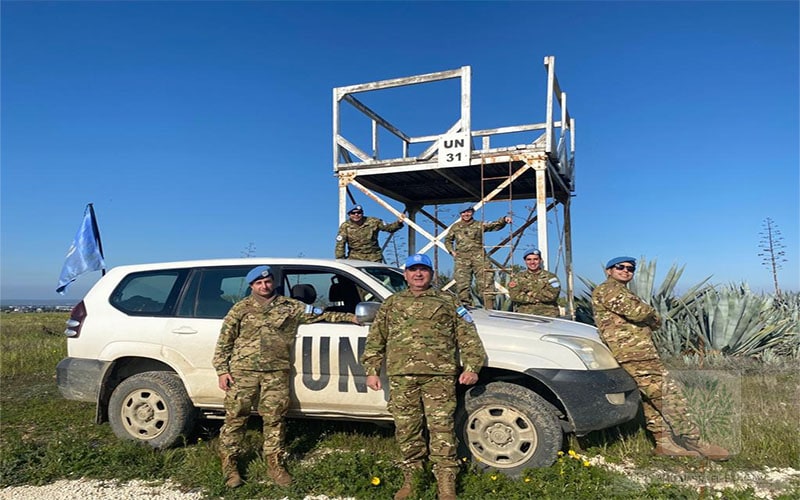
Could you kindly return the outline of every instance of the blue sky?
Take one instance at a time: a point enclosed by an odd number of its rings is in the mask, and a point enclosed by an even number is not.
[[[571,206],[576,275],[601,281],[601,264],[620,253],[656,259],[661,273],[673,264],[686,266],[682,281],[686,286],[711,275],[712,283],[748,282],[753,289],[770,291],[773,279],[757,255],[764,218],[771,217],[781,231],[787,259],[778,275],[783,289],[799,290],[799,46],[797,2],[178,2],[1,2],[1,35],[0,298],[53,299],[63,260],[88,202],[95,204],[108,266],[198,258],[239,257],[252,243],[258,256],[332,257],[337,224],[337,184],[332,165],[331,126],[332,88],[472,66],[473,130],[545,121],[543,56],[555,55],[557,74],[577,123],[576,192]],[[418,136],[431,133],[426,101],[399,96],[378,111]],[[66,297],[80,298],[101,273],[83,275],[68,289]],[[362,198],[370,215],[393,218]]]

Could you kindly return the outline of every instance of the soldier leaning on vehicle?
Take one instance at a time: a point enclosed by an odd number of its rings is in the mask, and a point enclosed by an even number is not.
[[[655,310],[629,290],[626,286],[634,277],[636,259],[622,256],[611,259],[606,265],[607,280],[593,289],[592,300],[595,321],[601,337],[622,367],[635,379],[641,393],[646,427],[657,442],[653,452],[658,455],[705,457],[714,460],[726,460],[730,454],[726,449],[701,440],[698,427],[692,419],[685,396],[679,386],[669,378],[667,369],[660,358],[652,337],[652,331],[660,327],[661,320]]]
[[[345,258],[379,262],[383,262],[383,256],[378,240],[379,233],[382,231],[390,233],[394,233],[403,227],[402,219],[386,225],[380,218],[365,217],[362,205],[354,205],[348,212],[349,220],[344,222],[340,225],[336,239],[335,252],[335,258],[340,259]]]
[[[292,352],[299,325],[324,321],[357,323],[355,314],[339,312],[324,312],[320,309],[277,294],[270,266],[259,266],[250,270],[246,277],[252,291],[251,295],[237,302],[225,316],[213,358],[213,365],[217,373],[219,388],[225,391],[225,422],[220,432],[219,450],[226,487],[234,488],[243,484],[238,469],[238,458],[241,454],[247,420],[254,405],[263,421],[263,457],[267,464],[267,474],[278,486],[288,486],[293,479],[280,463],[283,452],[284,417],[289,405],[289,378],[292,362]]]
[[[389,409],[395,421],[396,439],[403,455],[404,484],[396,494],[395,500],[405,499],[413,492],[414,478],[423,466],[423,461],[427,456],[432,463],[440,500],[455,500],[455,483],[458,467],[454,426],[454,414],[456,407],[456,383],[467,385],[475,384],[486,357],[483,345],[468,311],[451,294],[431,288],[433,273],[431,261],[426,255],[416,254],[406,259],[404,275],[409,288],[391,296],[382,304],[370,329],[361,361],[367,375],[366,384],[373,390],[382,390],[379,372],[385,362],[389,385]],[[459,368],[459,358],[464,367]]]

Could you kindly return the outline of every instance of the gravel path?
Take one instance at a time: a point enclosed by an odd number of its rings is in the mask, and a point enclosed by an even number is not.
[[[90,480],[82,479],[80,480],[60,480],[44,486],[30,486],[8,487],[0,490],[0,499],[17,500],[39,500],[46,499],[71,500],[80,500],[102,498],[106,500],[119,500],[150,499],[156,498],[160,500],[199,500],[204,497],[201,491],[181,492],[176,485],[170,482],[152,482],[136,480],[125,483],[118,483],[114,481]]]
[[[169,481],[163,482],[152,482],[137,480],[124,483],[119,483],[115,481],[79,479],[81,480],[60,480],[44,486],[29,486],[9,487],[0,489],[0,500],[84,500],[101,498],[105,500],[198,500],[205,498],[201,490],[181,491],[177,485]],[[353,500],[351,499],[333,499],[323,495],[319,496],[307,496],[303,500]]]
[[[790,468],[766,468],[761,471],[724,471],[712,464],[710,469],[702,470],[691,470],[680,473],[674,473],[663,471],[638,469],[631,464],[609,464],[601,457],[594,457],[589,461],[594,465],[616,471],[641,484],[645,484],[655,479],[668,483],[690,485],[699,491],[704,491],[712,495],[724,488],[744,489],[750,487],[754,489],[756,498],[771,499],[800,482],[800,471]],[[201,490],[181,491],[178,485],[169,481],[163,482],[151,482],[138,480],[122,483],[111,481],[80,479],[82,480],[60,480],[48,485],[9,487],[0,489],[0,500],[83,500],[101,498],[105,500],[200,500],[204,498]],[[323,496],[308,496],[303,500],[347,500],[345,499],[333,499]]]

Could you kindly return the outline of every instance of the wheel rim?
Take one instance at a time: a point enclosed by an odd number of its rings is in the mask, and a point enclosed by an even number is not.
[[[162,433],[166,427],[169,419],[169,414],[167,405],[163,398],[156,392],[146,389],[138,389],[131,392],[124,398],[121,410],[121,422],[127,432],[138,439],[143,440],[153,439]]]
[[[470,413],[466,428],[466,435],[470,451],[479,461],[491,467],[500,468],[509,468],[518,466],[529,460],[537,449],[538,439],[536,431],[532,421],[524,414],[512,408],[500,406],[487,406]]]

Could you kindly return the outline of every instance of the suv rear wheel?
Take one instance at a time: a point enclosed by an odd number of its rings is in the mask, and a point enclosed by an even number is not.
[[[176,374],[169,372],[152,371],[135,374],[121,382],[114,390],[109,401],[109,422],[114,433],[121,439],[136,440],[144,442],[155,448],[167,448],[177,443],[181,437],[187,435],[191,430],[195,421],[196,411],[191,402],[180,379]]]
[[[460,438],[461,451],[470,454],[480,467],[496,469],[510,476],[518,476],[524,469],[550,466],[554,462],[563,442],[563,435],[554,407],[534,392],[522,386],[500,382],[494,382],[469,389],[465,396],[464,408],[457,412],[456,420],[457,432]]]

